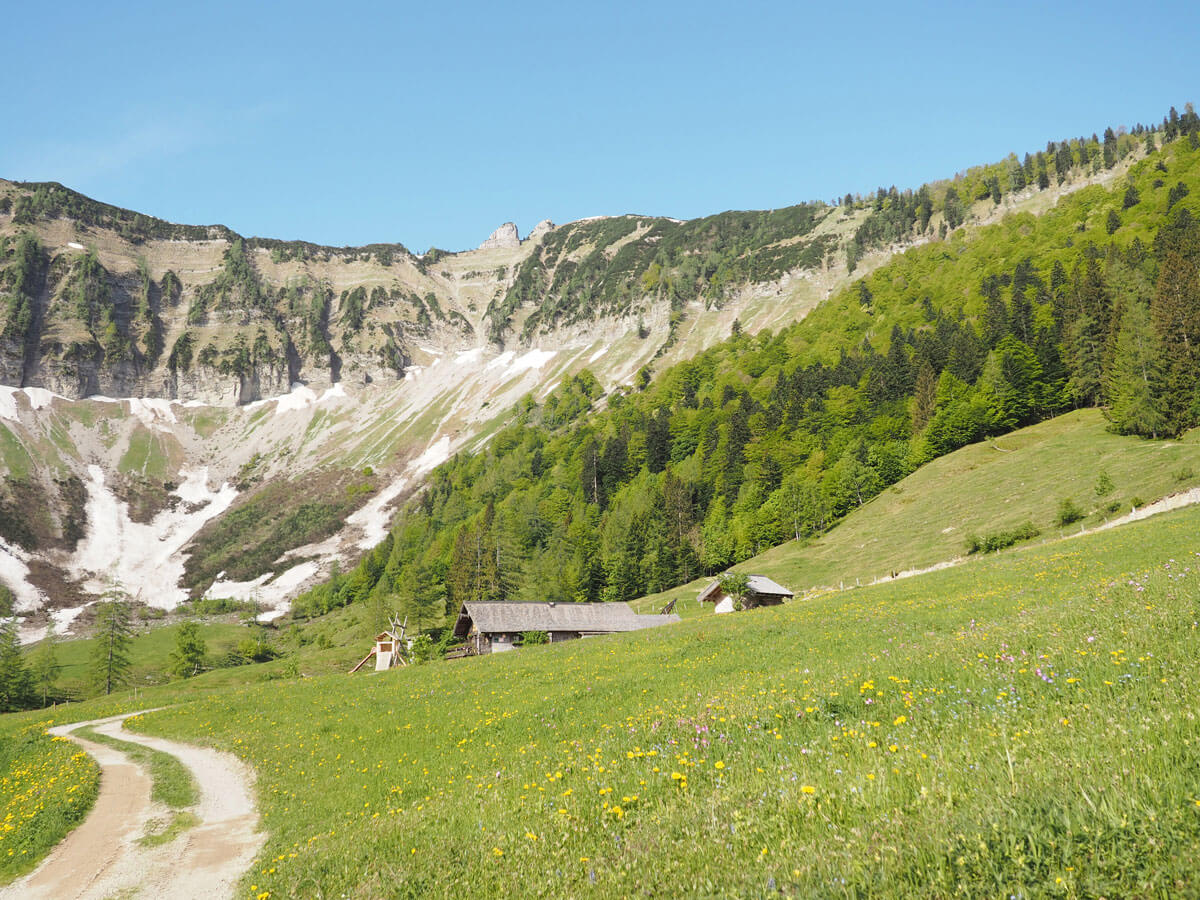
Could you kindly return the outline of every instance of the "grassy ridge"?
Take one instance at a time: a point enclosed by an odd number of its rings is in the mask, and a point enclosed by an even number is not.
[[[746,615],[689,621],[673,628],[353,680],[334,678],[213,697],[145,717],[145,730],[227,748],[256,766],[269,845],[244,887],[273,896],[370,892],[383,883],[403,896],[520,890],[528,895],[745,894],[778,891],[808,895],[1122,895],[1195,890],[1192,861],[1200,851],[1200,787],[1195,776],[1200,735],[1191,695],[1200,667],[1193,649],[1200,584],[1194,539],[1200,516],[1194,509],[1074,541],[976,560],[956,569]]]
[[[93,727],[78,730],[77,734],[87,740],[114,748],[148,769],[153,782],[151,799],[174,809],[183,809],[197,803],[199,799],[198,789],[188,769],[175,757],[165,752],[97,732]]]

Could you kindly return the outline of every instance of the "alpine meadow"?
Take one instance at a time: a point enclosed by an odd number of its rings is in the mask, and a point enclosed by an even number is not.
[[[476,250],[414,252],[398,242],[346,247],[245,236],[223,225],[180,225],[95,200],[55,182],[0,181],[0,897],[108,896],[367,897],[1200,897],[1200,653],[1200,117],[1190,103],[1158,120],[1052,142],[921,186],[685,220],[631,214],[499,229]]]

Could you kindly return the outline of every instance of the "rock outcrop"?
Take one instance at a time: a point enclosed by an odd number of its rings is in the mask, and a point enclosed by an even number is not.
[[[514,249],[520,246],[519,232],[515,224],[511,222],[506,222],[498,228],[479,246],[479,250],[494,249]]]
[[[526,239],[532,241],[536,241],[540,239],[546,234],[555,229],[555,225],[549,218],[541,221],[535,226]]]

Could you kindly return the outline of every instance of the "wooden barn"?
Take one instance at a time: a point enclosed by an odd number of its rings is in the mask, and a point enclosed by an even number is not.
[[[744,599],[744,608],[748,609],[763,606],[778,605],[794,597],[793,592],[763,575],[749,575],[746,595]],[[733,611],[735,600],[722,590],[719,580],[711,583],[698,596],[699,602],[712,602],[717,604],[716,613]]]
[[[672,614],[639,615],[625,603],[485,602],[464,602],[454,629],[454,638],[467,641],[466,655],[478,655],[511,650],[520,645],[522,635],[527,632],[544,632],[552,643],[596,635],[638,630],[678,622],[680,616]]]

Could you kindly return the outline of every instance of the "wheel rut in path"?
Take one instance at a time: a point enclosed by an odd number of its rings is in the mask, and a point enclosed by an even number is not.
[[[93,756],[101,767],[101,784],[96,803],[88,817],[52,851],[36,870],[0,890],[0,899],[102,900],[111,896],[203,900],[233,897],[235,887],[260,850],[267,836],[258,830],[259,818],[252,791],[253,775],[249,768],[230,754],[121,730],[124,719],[133,713],[107,719],[76,723],[51,729],[52,734],[68,736]],[[199,788],[200,802],[190,810],[200,821],[167,843],[149,848],[137,843],[153,820],[169,820],[171,815],[164,805],[152,802],[150,774],[118,750],[74,735],[72,731],[94,725],[98,732],[174,755],[189,769]]]

